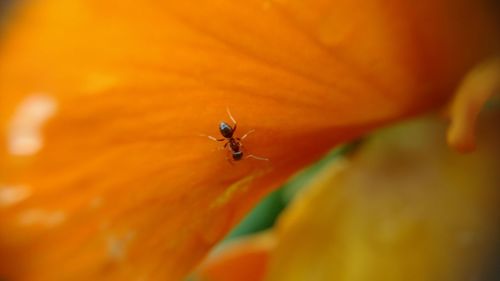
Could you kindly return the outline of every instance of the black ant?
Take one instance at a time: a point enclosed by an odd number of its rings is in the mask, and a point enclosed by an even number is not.
[[[231,114],[228,107],[227,112],[230,118],[234,125],[231,126],[222,120],[219,125],[219,130],[223,138],[219,139],[212,136],[206,136],[211,140],[219,142],[222,141],[226,141],[223,148],[229,148],[232,156],[232,160],[237,161],[241,160],[243,158],[243,154],[242,147],[243,145],[241,141],[245,139],[248,135],[254,132],[256,130],[251,130],[245,134],[241,138],[233,136],[237,128],[237,123]],[[259,160],[267,161],[270,159],[255,156],[250,154],[245,157],[248,158],[253,158]]]

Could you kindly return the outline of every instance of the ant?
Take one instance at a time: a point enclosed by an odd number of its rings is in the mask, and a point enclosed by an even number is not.
[[[243,145],[241,141],[245,139],[248,135],[254,132],[256,130],[251,130],[245,134],[241,138],[233,136],[237,128],[237,123],[231,114],[228,107],[226,109],[229,117],[233,123],[233,126],[230,126],[227,122],[221,121],[219,125],[219,130],[223,138],[219,139],[212,136],[206,136],[211,140],[219,142],[222,141],[226,141],[223,148],[228,148],[231,153],[233,161],[238,161],[243,158],[243,154],[242,147]],[[252,155],[251,154],[246,156],[246,158],[253,158],[259,160],[268,161],[269,159]]]

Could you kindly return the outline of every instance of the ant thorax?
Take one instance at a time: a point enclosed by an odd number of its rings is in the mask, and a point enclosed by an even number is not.
[[[236,152],[240,151],[241,147],[241,143],[234,138],[231,138],[227,141],[229,142],[229,146],[232,152]]]

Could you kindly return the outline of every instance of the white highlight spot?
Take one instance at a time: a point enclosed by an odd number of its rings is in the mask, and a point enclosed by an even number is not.
[[[126,257],[127,247],[132,239],[134,238],[135,234],[134,232],[130,231],[125,234],[120,236],[117,236],[111,235],[107,237],[107,248],[108,256],[113,260],[117,261],[121,261]]]
[[[42,93],[37,93],[26,98],[19,106],[13,116],[8,131],[7,147],[9,152],[14,155],[31,155],[39,151],[43,145],[43,139],[40,131],[43,125],[55,112],[57,108],[57,104],[54,98]]]
[[[61,223],[65,220],[66,216],[64,212],[60,211],[50,211],[38,209],[33,209],[26,211],[21,214],[18,219],[19,224],[25,226],[32,226],[36,225],[48,227],[53,227]]]
[[[19,185],[15,186],[0,186],[0,207],[8,207],[18,203],[22,201],[31,195],[31,192],[28,187],[22,185]]]

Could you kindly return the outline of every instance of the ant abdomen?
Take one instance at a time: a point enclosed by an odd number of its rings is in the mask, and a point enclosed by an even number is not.
[[[242,151],[234,151],[233,150],[232,155],[233,160],[237,161],[242,159],[243,154]]]

